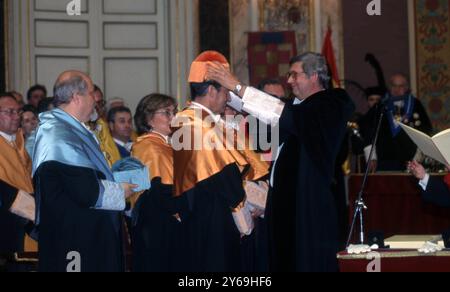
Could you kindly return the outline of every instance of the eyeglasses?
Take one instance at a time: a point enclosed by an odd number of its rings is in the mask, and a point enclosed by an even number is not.
[[[178,111],[171,111],[167,110],[165,111],[158,111],[154,113],[157,114],[163,114],[170,118],[171,117],[175,117],[177,115]]]
[[[290,78],[293,78],[295,81],[298,77],[298,76],[303,74],[308,75],[304,72],[301,72],[291,71],[286,74],[286,77],[289,81]]]
[[[2,113],[6,115],[11,116],[15,115],[20,116],[23,114],[23,110],[18,110],[10,109],[8,110],[0,110],[0,113]]]

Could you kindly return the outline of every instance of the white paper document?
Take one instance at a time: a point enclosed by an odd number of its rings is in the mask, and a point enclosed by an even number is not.
[[[444,131],[432,137],[429,136],[413,128],[400,123],[400,125],[412,140],[425,155],[430,157],[446,165],[450,165],[450,129]]]

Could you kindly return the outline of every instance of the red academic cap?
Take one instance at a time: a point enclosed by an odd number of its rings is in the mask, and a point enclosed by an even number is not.
[[[201,83],[205,82],[207,69],[206,66],[209,63],[217,62],[220,63],[229,69],[230,66],[225,56],[220,53],[216,51],[205,51],[198,56],[192,63],[188,80],[189,83]]]

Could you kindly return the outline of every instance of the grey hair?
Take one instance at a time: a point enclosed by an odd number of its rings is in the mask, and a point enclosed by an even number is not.
[[[326,60],[323,55],[316,53],[310,52],[302,54],[291,59],[290,63],[291,67],[293,64],[301,62],[303,66],[303,70],[308,77],[310,77],[317,73],[318,75],[321,86],[325,89],[329,88],[331,78],[329,74],[328,65]]]
[[[54,103],[57,108],[62,105],[67,104],[71,102],[75,94],[81,94],[83,95],[87,94],[88,88],[88,84],[85,79],[81,76],[75,76],[61,82],[57,82],[54,87]]]

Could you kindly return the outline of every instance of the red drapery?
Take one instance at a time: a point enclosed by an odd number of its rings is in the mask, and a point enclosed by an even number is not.
[[[450,228],[450,209],[446,208],[442,208],[429,203],[424,202],[421,197],[421,190],[415,178],[407,175],[374,175],[369,177],[368,184],[364,197],[368,210],[364,212],[366,235],[370,231],[384,231],[386,238],[395,235],[434,234],[440,234]],[[362,180],[362,176],[351,176],[349,183],[350,207],[350,218],[353,214],[354,206],[360,187]]]
[[[285,82],[285,76],[288,72],[290,59],[297,54],[295,31],[287,31],[285,32],[259,32],[249,33],[248,42],[248,56],[250,81],[251,85],[255,86],[265,79],[271,79],[278,78]]]

